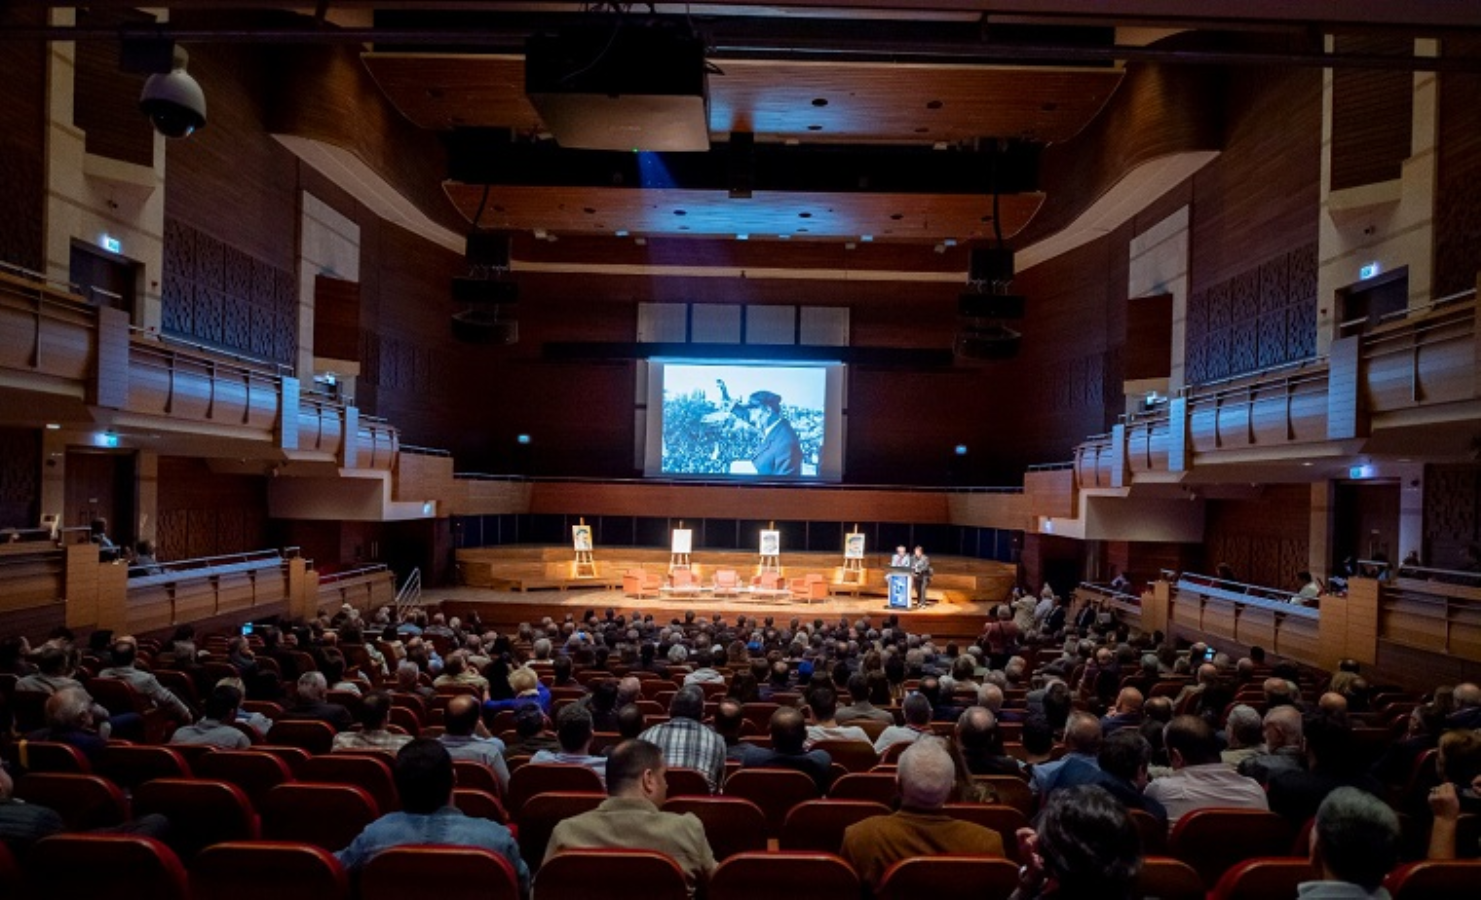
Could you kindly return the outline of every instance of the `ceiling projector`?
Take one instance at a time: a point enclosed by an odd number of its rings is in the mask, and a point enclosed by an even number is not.
[[[710,130],[704,41],[687,29],[654,22],[619,23],[568,28],[556,34],[535,33],[526,42],[525,87],[528,98],[559,145],[567,148],[624,151],[708,151]]]

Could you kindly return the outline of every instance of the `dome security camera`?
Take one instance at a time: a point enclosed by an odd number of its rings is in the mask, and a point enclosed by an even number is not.
[[[198,82],[185,71],[188,56],[182,48],[176,47],[171,72],[152,74],[147,80],[140,95],[140,108],[151,120],[156,130],[170,139],[187,137],[206,124],[207,108],[205,96]]]

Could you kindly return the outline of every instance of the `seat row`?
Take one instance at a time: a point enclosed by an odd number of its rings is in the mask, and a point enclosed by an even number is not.
[[[384,851],[368,862],[353,893],[348,875],[332,855],[312,845],[289,842],[239,841],[208,846],[186,867],[168,847],[150,838],[119,835],[58,835],[39,841],[27,857],[24,870],[0,843],[0,892],[9,897],[40,898],[63,892],[78,896],[106,896],[119,900],[299,900],[397,900],[417,896],[519,900],[516,875],[504,857],[479,847],[409,846]],[[641,850],[580,850],[558,853],[534,878],[534,900],[689,900],[683,873],[667,855]],[[829,853],[756,852],[735,854],[722,862],[707,886],[708,900],[752,900],[782,886],[810,900],[860,900],[860,879],[843,860]],[[1317,877],[1309,860],[1295,858],[1253,859],[1234,867],[1210,892],[1187,864],[1151,856],[1143,861],[1138,893],[1168,900],[1257,900],[1295,896],[1297,884]],[[982,900],[1008,900],[1017,885],[1017,868],[1011,861],[978,857],[940,856],[914,858],[897,863],[885,874],[875,900],[904,900],[957,893],[966,884]],[[1424,862],[1401,865],[1384,882],[1395,900],[1470,900],[1481,877],[1481,861]]]

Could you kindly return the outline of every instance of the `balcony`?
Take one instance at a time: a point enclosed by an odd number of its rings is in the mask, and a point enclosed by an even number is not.
[[[1481,387],[1475,376],[1481,340],[1475,292],[1415,310],[1366,334],[1341,337],[1333,343],[1329,356],[1253,375],[1185,388],[1180,396],[1156,406],[1146,414],[1128,417],[1108,434],[1092,436],[1075,448],[1076,485],[1082,490],[1124,488],[1138,482],[1175,481],[1194,469],[1237,463],[1286,460],[1315,455],[1338,456],[1380,452],[1408,443],[1432,440],[1425,428],[1473,421]]]
[[[333,463],[343,470],[390,473],[395,467],[400,440],[395,427],[331,398],[300,391],[299,381],[287,367],[131,328],[123,312],[94,306],[51,285],[0,271],[0,396],[13,398],[52,417],[127,433],[130,429],[167,430],[232,442],[232,456],[275,461],[302,459]]]

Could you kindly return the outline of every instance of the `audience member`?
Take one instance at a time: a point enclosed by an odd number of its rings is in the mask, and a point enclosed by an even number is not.
[[[124,681],[147,698],[152,706],[162,710],[172,719],[181,724],[188,724],[193,721],[193,716],[186,704],[163,686],[153,674],[136,668],[137,644],[130,638],[117,640],[111,648],[112,666],[101,670],[98,676],[102,678],[114,678]]]
[[[878,721],[892,726],[895,720],[892,712],[875,706],[870,699],[869,677],[861,672],[856,672],[848,677],[847,688],[851,701],[849,705],[837,707],[833,719],[841,725],[860,720]]]
[[[478,734],[483,730],[480,719],[481,703],[475,698],[465,694],[449,698],[444,715],[444,733],[438,738],[454,760],[466,760],[478,763],[490,769],[499,784],[501,795],[506,793],[510,776],[505,757],[505,744],[499,738]]]
[[[594,734],[591,713],[579,703],[567,703],[556,716],[558,751],[543,750],[535,753],[531,759],[531,763],[550,763],[580,765],[590,768],[605,782],[607,758],[590,754]]]
[[[1103,735],[1109,735],[1122,728],[1138,728],[1143,720],[1143,693],[1134,687],[1126,687],[1119,692],[1115,706],[1100,722]]]
[[[670,703],[670,720],[643,731],[639,739],[658,745],[668,765],[679,768],[697,769],[705,778],[712,793],[722,783],[726,753],[725,741],[716,733],[702,724],[704,712],[704,692],[698,685],[688,685],[678,690]]]
[[[717,866],[702,824],[692,813],[680,815],[659,810],[667,797],[666,766],[663,751],[653,743],[641,739],[620,743],[607,759],[607,798],[594,810],[566,819],[556,826],[547,845],[545,861],[565,850],[610,848],[654,850],[671,858],[684,874],[691,896],[708,881]]]
[[[509,830],[503,825],[484,819],[465,816],[452,802],[455,779],[452,758],[442,744],[430,738],[418,738],[409,742],[397,753],[393,774],[402,810],[385,814],[367,826],[347,847],[335,855],[347,871],[356,874],[377,852],[399,846],[432,844],[482,847],[500,854],[508,861],[516,874],[521,896],[528,897],[530,886],[529,871]]]
[[[1067,749],[1065,756],[1058,760],[1038,764],[1033,767],[1031,789],[1036,796],[1045,797],[1050,789],[1059,770],[1073,761],[1078,761],[1098,770],[1099,765],[1097,757],[1102,739],[1102,733],[1099,720],[1089,713],[1077,711],[1068,716],[1065,732],[1065,742]]]
[[[882,730],[874,743],[875,751],[882,754],[893,744],[914,742],[924,735],[931,734],[930,724],[932,711],[930,701],[916,692],[905,697],[902,706],[903,726],[891,725]]]
[[[1001,736],[995,717],[991,711],[982,706],[973,706],[964,711],[957,721],[954,736],[957,750],[968,772],[972,775],[1021,775],[1025,768],[1020,761],[1005,753]]]
[[[1254,779],[1262,785],[1267,784],[1274,774],[1281,771],[1305,769],[1306,761],[1303,734],[1303,719],[1297,707],[1287,705],[1274,708],[1267,712],[1263,720],[1264,750],[1240,762],[1236,769],[1240,774]]]
[[[1164,740],[1174,772],[1166,777],[1154,779],[1144,793],[1166,807],[1170,828],[1186,813],[1205,808],[1240,808],[1264,810],[1269,809],[1265,793],[1257,781],[1230,770],[1221,760],[1219,746],[1212,728],[1200,717],[1186,715],[1176,717],[1167,727]]]
[[[1241,763],[1263,752],[1263,721],[1258,711],[1246,704],[1237,704],[1230,712],[1225,726],[1226,748],[1221,753],[1221,760],[1230,767],[1237,769]]]
[[[1019,829],[1018,856],[1023,863],[1014,900],[1131,900],[1141,868],[1141,846],[1138,832],[1125,808],[1102,788],[1089,785],[1058,791],[1052,796],[1039,819],[1037,830]]]
[[[1401,833],[1397,815],[1378,798],[1354,788],[1337,788],[1323,801],[1317,811],[1310,839],[1311,861],[1320,874],[1320,880],[1303,882],[1298,887],[1299,900],[1386,900],[1389,895],[1382,887],[1383,878],[1397,863]]]
[[[242,692],[230,685],[218,685],[207,699],[203,717],[194,724],[179,726],[170,737],[171,744],[204,744],[233,751],[251,747],[252,739],[234,725],[242,700]]]
[[[873,745],[866,731],[856,725],[840,725],[835,718],[837,695],[831,687],[821,686],[808,691],[806,701],[812,720],[807,729],[807,747],[822,740],[849,740],[862,741]]]
[[[326,702],[328,686],[324,675],[317,671],[308,671],[299,676],[296,687],[297,698],[295,703],[285,710],[281,719],[303,719],[323,721],[335,728],[336,732],[345,731],[352,727],[353,719],[349,711],[342,705]]]
[[[806,725],[802,713],[795,708],[781,707],[772,714],[769,725],[772,748],[751,746],[741,753],[742,768],[785,768],[800,771],[810,776],[818,787],[820,794],[825,794],[831,784],[831,757],[826,751],[805,749]]]
[[[893,814],[866,819],[851,826],[845,831],[840,855],[853,866],[867,890],[875,891],[891,866],[902,859],[949,854],[1002,857],[1004,849],[998,832],[945,815],[942,808],[951,796],[955,781],[955,765],[940,738],[928,737],[914,743],[901,755],[897,776],[901,801],[899,810]]]

